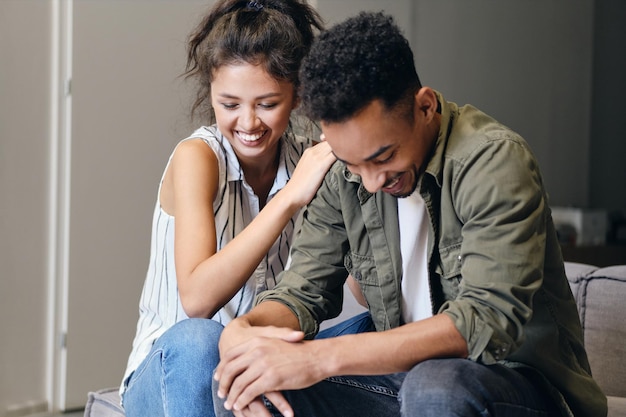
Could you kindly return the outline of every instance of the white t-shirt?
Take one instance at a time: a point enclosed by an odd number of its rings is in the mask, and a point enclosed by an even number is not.
[[[432,306],[428,279],[427,256],[428,226],[428,217],[425,204],[419,192],[414,192],[408,197],[398,199],[398,212],[403,273],[402,284],[402,315],[405,322],[409,323],[432,316]]]

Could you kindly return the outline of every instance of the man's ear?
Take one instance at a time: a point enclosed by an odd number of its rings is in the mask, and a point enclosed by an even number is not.
[[[415,97],[416,108],[423,113],[425,117],[429,120],[432,118],[437,111],[438,106],[438,102],[436,94],[432,88],[428,87],[422,87],[416,92]]]

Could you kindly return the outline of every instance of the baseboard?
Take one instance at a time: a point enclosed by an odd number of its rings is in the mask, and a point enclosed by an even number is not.
[[[4,413],[2,417],[21,417],[30,415],[38,413],[42,413],[48,411],[48,403],[44,400],[39,401],[31,401],[19,404],[12,405],[7,408]]]

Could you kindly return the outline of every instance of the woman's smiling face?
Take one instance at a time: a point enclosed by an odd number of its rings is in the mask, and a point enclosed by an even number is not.
[[[296,101],[293,84],[287,81],[279,81],[268,74],[262,66],[245,63],[220,66],[214,73],[211,85],[211,98],[217,125],[222,134],[228,139],[235,152],[240,159],[252,159],[270,154],[275,155],[279,139],[287,128],[291,112],[296,105]]]

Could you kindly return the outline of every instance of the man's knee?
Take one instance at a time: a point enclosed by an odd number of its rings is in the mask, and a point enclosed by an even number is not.
[[[472,377],[472,368],[480,365],[464,359],[441,359],[425,361],[417,365],[406,375],[400,391],[401,412],[403,416],[422,415],[426,416],[449,415],[461,415],[468,416],[479,415],[484,409],[484,402],[481,398],[480,389],[469,381]]]

